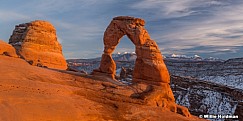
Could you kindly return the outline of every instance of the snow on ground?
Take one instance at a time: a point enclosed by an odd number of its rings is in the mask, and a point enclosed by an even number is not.
[[[227,86],[234,87],[232,88],[242,89],[243,91],[243,75],[230,75],[226,76],[205,76],[198,79],[203,80],[215,83],[220,84]]]

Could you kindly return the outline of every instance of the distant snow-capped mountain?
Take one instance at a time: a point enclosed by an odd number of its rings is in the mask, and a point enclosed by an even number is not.
[[[137,57],[135,52],[130,52],[132,53],[128,52],[120,53],[119,52],[116,54],[112,54],[113,59],[116,61],[135,61]]]
[[[221,62],[225,61],[219,58],[212,57],[206,58],[204,58],[196,54],[197,55],[191,56],[176,54],[170,54],[172,55],[165,56],[163,55],[164,60],[173,60],[188,61],[223,61]],[[124,53],[117,52],[116,54],[112,54],[113,59],[116,61],[135,61],[137,56],[136,57],[136,53],[134,52],[122,52]]]
[[[191,58],[189,59],[196,58],[202,58],[198,55],[191,56],[183,55],[173,54],[169,57],[174,58]]]
[[[192,61],[225,61],[219,58],[214,57],[204,58],[198,55],[197,54],[193,56],[181,55],[176,54],[172,54],[172,55],[167,56],[166,55],[164,59],[177,60]]]

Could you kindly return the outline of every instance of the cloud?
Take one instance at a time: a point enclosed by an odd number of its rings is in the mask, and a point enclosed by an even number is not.
[[[0,14],[3,19],[0,20],[3,25],[2,27],[7,29],[2,29],[0,30],[4,40],[7,41],[12,32],[15,25],[18,24],[32,21],[38,19],[50,21],[55,27],[57,31],[58,39],[62,44],[64,53],[66,57],[85,57],[81,55],[88,56],[87,51],[89,51],[89,56],[94,55],[90,53],[97,53],[96,50],[90,48],[103,48],[102,36],[106,26],[104,23],[108,24],[110,21],[104,21],[102,17],[99,12],[101,12],[105,9],[98,10],[103,7],[107,4],[102,5],[102,2],[109,2],[109,0],[102,1],[96,0],[83,1],[77,0],[70,1],[62,0],[50,0],[34,1],[22,0],[18,5],[18,6],[11,9],[3,6],[0,10]],[[5,2],[5,4],[10,6],[10,2]],[[70,54],[70,51],[72,51],[77,54]],[[97,44],[101,47],[97,47],[96,45]],[[97,50],[102,51],[103,50]]]
[[[177,3],[177,1],[155,1],[145,0],[142,2],[146,6],[139,9],[146,9],[146,10],[155,8],[160,10],[154,13],[159,14],[166,17],[162,17],[154,21],[161,21],[161,23],[157,22],[153,29],[157,29],[157,32],[155,31],[151,34],[154,39],[157,40],[159,45],[162,49],[164,53],[174,53],[172,52],[189,53],[186,49],[190,49],[190,52],[195,52],[196,53],[199,51],[195,47],[200,46],[211,46],[216,47],[219,49],[212,48],[204,49],[204,53],[211,52],[220,53],[224,52],[230,54],[231,52],[235,52],[234,46],[238,47],[243,45],[243,16],[241,16],[243,9],[242,7],[243,3],[238,1],[239,2],[225,1],[221,1],[207,0],[201,1],[187,0]],[[184,10],[189,13],[194,11],[194,14],[181,14],[177,16],[178,11],[182,11]],[[227,50],[230,51],[223,51],[225,46],[233,46]],[[178,5],[178,8],[174,9],[174,5]],[[166,5],[168,7],[162,7]]]
[[[133,1],[129,0],[118,1],[112,0],[74,0],[70,1],[64,0],[46,0],[36,1],[24,0],[20,1],[14,0],[10,2],[8,1],[1,2],[0,8],[0,21],[2,29],[0,30],[1,36],[4,40],[7,40],[12,32],[14,25],[31,21],[36,19],[40,19],[50,21],[56,28],[58,37],[63,46],[63,52],[67,58],[84,58],[100,56],[103,50],[103,34],[110,21],[114,16],[127,15],[144,18],[146,21],[146,28],[151,36],[151,38],[156,40],[163,53],[191,53],[207,53],[204,55],[215,54],[225,52],[223,56],[232,57],[231,55],[240,56],[236,54],[231,54],[234,52],[242,53],[242,49],[238,49],[243,45],[243,18],[242,14],[243,8],[243,2],[240,0],[137,0]],[[116,51],[134,51],[134,45],[125,37],[118,46]]]
[[[15,21],[22,20],[26,20],[30,18],[29,16],[22,14],[19,13],[14,11],[9,11],[1,10],[0,8],[0,14],[1,18],[0,21],[1,23]]]
[[[199,8],[200,7],[202,8],[212,6],[221,6],[226,4],[217,0],[196,0],[198,1],[192,0],[152,0],[141,0],[141,1],[132,5],[131,7],[137,9],[144,11],[151,11],[149,12],[158,18],[175,18],[188,16],[196,14],[200,14],[201,10],[195,10],[195,8]],[[151,12],[152,11],[154,12]]]

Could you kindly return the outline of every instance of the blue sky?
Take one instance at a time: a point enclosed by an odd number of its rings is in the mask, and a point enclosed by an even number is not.
[[[50,21],[56,28],[59,41],[63,47],[63,52],[66,58],[91,58],[101,56],[103,49],[103,33],[113,17],[122,15],[139,17],[145,19],[146,23],[145,27],[148,31],[152,39],[156,40],[163,54],[168,55],[173,53],[178,54],[193,55],[197,54],[203,57],[218,57],[224,59],[239,57],[243,57],[243,0],[119,0],[36,0],[2,0],[0,6],[0,38],[7,42],[16,24],[24,23],[39,19]],[[116,50],[116,52],[134,51],[134,46],[126,36],[122,38],[122,39]]]

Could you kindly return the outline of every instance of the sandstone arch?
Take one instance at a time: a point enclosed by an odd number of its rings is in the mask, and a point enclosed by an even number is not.
[[[104,48],[104,52],[99,69],[95,70],[94,69],[94,73],[99,73],[104,74],[114,79],[116,69],[116,65],[111,56],[112,52],[114,51],[120,40],[124,35],[127,35],[129,39],[133,42],[136,47],[135,51],[137,55],[137,57],[133,74],[133,80],[136,81],[142,81],[150,83],[154,83],[158,84],[163,83],[169,83],[170,81],[169,74],[167,69],[163,61],[163,59],[159,49],[155,41],[151,39],[146,29],[144,28],[145,22],[143,19],[126,16],[121,16],[113,18],[113,19],[107,28],[104,34],[104,38],[103,39],[105,47]]]
[[[187,117],[191,116],[188,109],[182,106],[176,104],[175,101],[174,96],[169,84],[170,78],[168,71],[163,61],[163,58],[160,51],[158,46],[155,41],[151,39],[146,29],[144,28],[145,22],[143,19],[126,16],[121,16],[113,18],[113,19],[105,31],[103,40],[104,44],[104,51],[99,68],[93,71],[93,75],[98,75],[107,76],[115,80],[116,65],[111,55],[113,51],[114,51],[120,40],[125,34],[132,41],[136,48],[135,52],[137,56],[133,73],[133,82],[137,82],[131,86],[137,91],[133,94],[129,96],[133,97],[134,96],[142,99],[149,105],[167,108],[168,109],[173,112],[177,112]]]

